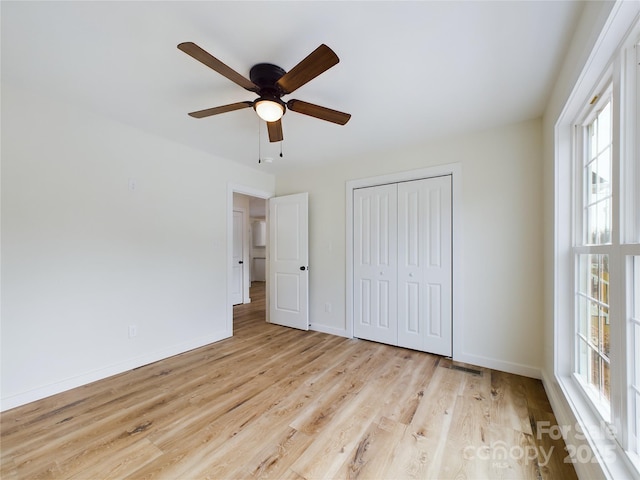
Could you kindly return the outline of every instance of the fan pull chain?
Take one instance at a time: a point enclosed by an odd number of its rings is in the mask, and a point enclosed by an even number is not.
[[[261,164],[262,162],[261,151],[261,135],[260,120],[258,120],[258,164]]]
[[[280,141],[280,155],[279,153],[280,158],[283,158],[283,148],[282,150],[283,145],[283,141]]]

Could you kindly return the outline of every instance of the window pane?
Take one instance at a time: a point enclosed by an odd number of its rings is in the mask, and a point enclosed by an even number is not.
[[[588,380],[588,348],[586,342],[579,338],[578,341],[578,346],[577,373],[586,384]]]
[[[600,390],[601,377],[600,379],[601,372],[600,365],[601,367],[600,359],[599,355],[595,351],[589,347],[589,384],[593,386],[597,391],[601,391]]]
[[[588,153],[585,158],[585,164],[593,160],[597,157],[598,150],[597,145],[597,118],[592,124],[587,127],[587,132],[589,140],[589,146],[588,144],[589,149]]]
[[[598,164],[597,160],[594,160],[585,167],[586,199],[587,204],[592,204],[597,200],[596,195],[598,191],[599,178],[598,177]]]
[[[585,231],[585,244],[597,244],[597,205],[592,205],[586,208]]]
[[[640,394],[636,392],[635,397],[635,413],[636,411],[635,420],[635,431],[636,439],[640,438],[640,415],[637,413],[640,412]],[[636,453],[640,454],[640,441],[636,440],[637,443],[636,448]]]
[[[603,244],[607,244],[611,243],[611,196],[587,207],[586,209],[585,228],[585,243],[593,245]]]
[[[591,204],[603,199],[611,195],[611,147],[607,146],[598,156],[594,161],[590,162],[585,168],[586,200],[587,204]]]
[[[581,254],[577,256],[578,273],[577,283],[578,289],[576,300],[576,363],[576,372],[591,387],[589,391],[593,398],[598,401],[608,403],[610,396],[610,367],[609,363],[610,349],[609,285],[609,254]]]
[[[602,199],[603,197],[611,195],[611,147],[607,146],[598,156],[597,167],[597,189],[598,199]]]
[[[633,381],[634,385],[640,389],[640,366],[638,365],[640,361],[640,325],[635,323],[633,330],[635,332],[634,339],[634,346],[635,346],[633,354],[635,358],[635,363],[634,361],[635,366],[634,371],[635,369],[635,378]],[[640,412],[637,413],[640,415]]]
[[[584,129],[589,138],[587,146],[589,150],[584,160],[584,190],[582,198],[585,218],[583,226],[582,237],[586,244],[611,244],[612,214],[612,205],[611,201],[612,189],[611,179],[612,175],[611,152],[612,148],[611,119],[611,106],[609,101],[592,123]]]
[[[581,254],[577,256],[578,272],[577,284],[579,292],[585,295],[590,295],[589,291],[591,284],[589,275],[583,272],[589,272],[590,260],[590,255]]]
[[[603,255],[599,255],[599,283],[600,287],[598,300],[607,306],[609,305],[609,255],[605,254]]]
[[[588,328],[589,320],[588,309],[591,303],[583,296],[578,296],[578,319],[577,317],[578,324],[578,332],[586,339],[588,335]]]
[[[611,143],[611,105],[609,101],[598,116],[596,121],[597,129],[597,145],[598,149],[593,153],[598,154]]]
[[[590,333],[589,340],[594,347],[598,348],[600,342],[600,338],[599,311],[598,306],[595,302],[591,302],[590,309],[590,314],[589,318],[590,326]]]
[[[610,370],[609,363],[604,361],[600,358],[601,372],[602,376],[600,390],[603,394],[607,402],[611,401],[610,400]]]
[[[596,244],[606,244],[611,243],[611,218],[612,214],[611,209],[611,198],[609,197],[601,201],[597,204],[598,208],[597,219],[597,237]]]
[[[634,256],[632,259],[632,272],[631,285],[626,285],[630,291],[631,308],[630,329],[632,350],[630,353],[630,370],[629,381],[631,385],[631,404],[630,415],[631,419],[629,427],[635,435],[635,449],[636,453],[640,454],[640,256]]]
[[[635,378],[634,385],[640,389],[640,256],[635,256],[633,259],[633,266],[632,285],[628,286],[632,291],[631,295],[632,313],[632,319],[633,330],[635,334],[632,338],[634,339],[633,345],[634,345],[633,353],[634,361],[632,361],[632,366],[634,366],[635,374]]]
[[[602,307],[600,309],[599,328],[601,337],[600,338],[600,352],[608,357],[610,356],[610,340],[609,323],[608,308]]]
[[[599,272],[599,266],[598,255],[588,255],[589,261],[589,270],[585,273],[589,275],[590,281],[590,290],[589,294],[591,298],[595,299],[599,299],[599,281],[600,277]]]

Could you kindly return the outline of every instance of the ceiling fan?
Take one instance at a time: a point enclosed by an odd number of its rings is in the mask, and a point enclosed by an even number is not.
[[[195,118],[202,118],[245,108],[253,107],[259,117],[266,121],[270,142],[283,141],[283,135],[281,119],[287,109],[296,112],[341,125],[345,124],[351,119],[349,114],[292,98],[286,102],[281,99],[282,96],[289,94],[338,63],[340,58],[327,46],[322,44],[288,72],[273,64],[261,63],[254,65],[250,70],[249,79],[235,71],[192,42],[184,42],[176,46],[182,51],[247,90],[259,94],[255,101],[244,101],[188,113]]]

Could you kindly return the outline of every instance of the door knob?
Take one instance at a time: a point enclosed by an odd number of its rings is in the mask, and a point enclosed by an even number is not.
[[[242,264],[243,264],[243,261],[242,260],[237,263]]]
[[[306,269],[306,267],[305,266],[301,266],[300,269],[301,271],[305,271]]]

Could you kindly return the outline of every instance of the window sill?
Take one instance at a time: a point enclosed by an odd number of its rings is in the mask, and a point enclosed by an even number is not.
[[[604,477],[611,480],[626,479],[640,479],[640,463],[635,455],[625,452],[615,440],[606,424],[589,403],[577,381],[571,376],[557,376],[556,378],[564,399],[568,405],[576,424],[563,426],[566,430],[565,440],[567,447],[568,459],[572,461],[580,478],[593,478]],[[592,452],[585,453],[583,446],[586,441]]]
[[[610,423],[611,419],[610,405],[599,398],[599,391],[594,386],[587,383],[584,380],[579,374],[573,374],[573,386],[577,385],[582,389],[581,393],[583,397],[585,396],[588,398],[584,399],[589,407],[594,409],[598,412],[594,415],[598,418],[598,413],[600,417],[600,422]],[[591,405],[588,403],[591,402]]]

